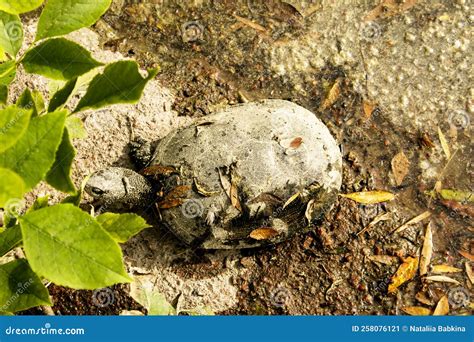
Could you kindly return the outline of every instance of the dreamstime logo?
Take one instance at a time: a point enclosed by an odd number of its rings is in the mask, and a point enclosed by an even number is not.
[[[6,24],[4,28],[4,32],[11,42],[12,41],[17,41],[22,39],[23,37],[23,30],[21,24],[17,22],[10,22]]]
[[[451,113],[448,118],[448,122],[452,125],[456,127],[458,129],[465,129],[469,127],[470,125],[470,118],[468,114],[466,112],[461,110],[458,110]]]
[[[200,200],[190,199],[190,200],[186,200],[181,207],[182,214],[187,218],[191,218],[190,219],[203,216],[204,208]]]
[[[270,301],[273,306],[278,307],[285,307],[288,303],[291,297],[291,292],[290,294],[289,290],[284,287],[278,287],[274,289],[273,289],[270,295]]]
[[[464,307],[469,305],[470,301],[470,295],[467,289],[466,289],[462,287],[455,287],[457,288],[452,288],[448,293],[448,300],[450,305],[454,308]]]
[[[110,305],[114,303],[115,298],[114,296],[114,292],[109,288],[102,288],[104,289],[95,290],[92,295],[92,302],[97,306],[102,308]]]
[[[360,34],[361,39],[366,41],[370,41],[378,39],[381,35],[382,30],[381,29],[380,25],[374,22],[369,22],[367,23],[366,23],[361,27]]]
[[[202,40],[204,35],[204,27],[197,21],[192,21],[184,23],[181,27],[182,37],[184,43],[190,42],[194,42]]]
[[[31,278],[26,281],[27,282],[21,283],[21,282],[17,284],[17,289],[15,292],[5,304],[1,307],[0,308],[0,312],[7,312],[10,306],[24,293],[25,293],[29,286],[33,285],[33,279]]]

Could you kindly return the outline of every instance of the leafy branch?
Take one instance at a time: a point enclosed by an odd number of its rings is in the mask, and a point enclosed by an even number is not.
[[[23,249],[25,257],[0,265],[0,313],[7,314],[41,305],[52,305],[47,289],[43,284],[47,281],[77,289],[94,289],[131,281],[124,267],[120,245],[148,226],[144,219],[134,214],[103,214],[96,218],[78,208],[82,190],[76,188],[71,178],[71,170],[75,154],[72,139],[84,137],[82,123],[74,114],[89,109],[97,109],[114,104],[138,102],[145,86],[158,73],[156,69],[148,70],[148,77],[142,77],[136,61],[120,61],[107,65],[94,59],[88,49],[61,36],[95,23],[111,4],[111,0],[48,0],[42,10],[34,42],[23,54],[19,55],[23,42],[23,26],[19,15],[39,8],[45,0],[0,0],[0,205],[4,215],[3,224],[0,228],[0,258],[19,246]],[[38,74],[62,84],[58,91],[46,102],[38,91],[26,89],[14,104],[8,102],[8,91],[20,65],[29,73]],[[62,203],[50,206],[47,197],[39,197],[25,213],[23,196],[43,180],[58,190],[70,195]],[[96,74],[89,83],[85,94],[73,110],[69,111],[68,101],[93,69]]]

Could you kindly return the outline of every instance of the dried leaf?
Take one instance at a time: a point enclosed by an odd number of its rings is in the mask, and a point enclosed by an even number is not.
[[[158,202],[157,205],[159,209],[168,209],[182,205],[184,202],[184,200],[182,199],[165,199],[165,200]]]
[[[269,34],[268,30],[264,27],[250,20],[239,16],[234,14],[233,16],[240,22],[266,35],[270,35]]]
[[[141,174],[148,176],[162,176],[167,177],[171,175],[171,174],[178,173],[178,172],[174,167],[157,165],[153,165],[145,168],[141,171]]]
[[[359,203],[366,204],[374,204],[387,201],[393,200],[395,197],[395,195],[389,192],[383,191],[365,191],[363,192],[359,192],[348,194],[340,194],[340,196],[351,199]]]
[[[368,259],[374,262],[376,262],[387,265],[391,265],[397,262],[398,258],[393,256],[385,255],[371,255],[367,257],[369,258]]]
[[[447,315],[449,314],[449,301],[447,296],[446,295],[442,297],[437,304],[435,309],[433,313],[434,316]]]
[[[407,222],[402,225],[395,230],[394,233],[398,233],[404,230],[410,226],[410,225],[415,224],[431,216],[431,212],[427,211],[426,211],[421,214],[411,219]]]
[[[296,149],[300,147],[302,143],[303,139],[301,137],[297,137],[291,141],[290,146],[292,148]]]
[[[258,228],[252,231],[249,236],[253,239],[258,240],[265,240],[270,239],[278,235],[278,231],[274,230],[273,228],[263,227],[262,228]]]
[[[288,199],[283,206],[282,210],[283,209],[284,209],[294,201],[300,196],[300,192],[297,192]]]
[[[432,232],[431,227],[429,222],[426,228],[424,240],[420,258],[420,275],[424,275],[428,273],[428,269],[430,261],[431,260],[433,247]]]
[[[419,306],[410,306],[402,308],[403,311],[409,315],[418,316],[427,316],[431,315],[431,310],[427,308]]]
[[[471,254],[467,252],[463,251],[458,251],[462,256],[470,260],[470,261],[474,261],[474,255]]]
[[[366,118],[366,119],[370,119],[375,108],[375,104],[372,102],[371,102],[364,100],[363,103],[363,111]]]
[[[375,8],[368,12],[366,16],[364,17],[364,21],[372,21],[378,18],[387,18],[393,16],[409,9],[416,4],[417,0],[406,0],[399,2],[396,0],[382,0]]]
[[[179,206],[183,204],[185,199],[187,198],[187,194],[190,189],[191,191],[191,186],[178,186],[172,190],[167,194],[166,194],[164,199],[161,201],[157,203],[158,208],[163,209],[167,209]]]
[[[219,193],[218,191],[209,191],[202,186],[198,181],[197,178],[194,178],[194,180],[193,184],[197,192],[202,195],[206,197],[209,197],[215,195]]]
[[[242,208],[238,194],[238,189],[236,185],[232,183],[231,186],[230,191],[230,195],[231,203],[235,208],[241,212],[243,211]]]
[[[469,262],[465,262],[465,270],[471,284],[474,284],[474,273],[471,266]]]
[[[441,130],[439,126],[438,129],[438,134],[441,145],[444,152],[448,161],[451,157],[451,154],[449,146],[445,136]]]
[[[446,200],[454,200],[458,202],[474,202],[474,195],[472,192],[456,190],[457,189],[442,189],[438,192],[442,198]]]
[[[340,85],[342,81],[342,78],[338,78],[333,85],[329,91],[326,97],[321,106],[322,111],[323,110],[328,108],[331,106],[336,102],[340,95]]]
[[[418,270],[419,259],[415,257],[407,257],[404,261],[399,267],[394,276],[392,276],[391,282],[388,287],[388,293],[394,293],[399,286],[408,281],[412,279],[416,274],[417,268]]]
[[[416,299],[423,304],[430,306],[434,305],[434,302],[430,299],[428,298],[424,292],[418,292],[415,296]]]
[[[431,271],[433,273],[455,273],[460,272],[463,270],[452,266],[446,265],[433,265]]]
[[[453,283],[454,284],[460,285],[460,282],[452,278],[445,276],[428,276],[424,278],[424,279],[428,281],[439,282]]]
[[[403,151],[401,151],[392,158],[391,164],[392,170],[397,186],[401,185],[404,179],[408,173],[409,172],[410,162],[407,158]]]

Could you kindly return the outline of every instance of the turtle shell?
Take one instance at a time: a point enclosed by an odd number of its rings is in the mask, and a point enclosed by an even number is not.
[[[282,100],[266,100],[229,107],[220,112],[199,119],[190,126],[172,132],[159,142],[150,165],[168,170],[175,169],[178,174],[168,178],[167,194],[157,203],[164,223],[187,244],[208,249],[237,248],[250,248],[283,241],[296,233],[304,231],[331,206],[341,185],[341,154],[338,146],[328,129],[313,113],[293,103]]]

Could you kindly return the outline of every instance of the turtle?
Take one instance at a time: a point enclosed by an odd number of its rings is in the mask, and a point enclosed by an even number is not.
[[[292,102],[273,99],[230,106],[218,112],[196,119],[188,126],[174,130],[157,142],[151,142],[141,139],[131,143],[131,157],[138,166],[139,171],[118,167],[110,167],[93,173],[85,185],[85,191],[108,210],[132,210],[139,207],[154,207],[158,213],[157,218],[182,241],[193,248],[212,249],[235,249],[259,247],[283,241],[298,233],[308,231],[332,207],[342,183],[342,157],[338,144],[322,121],[310,111]]]

